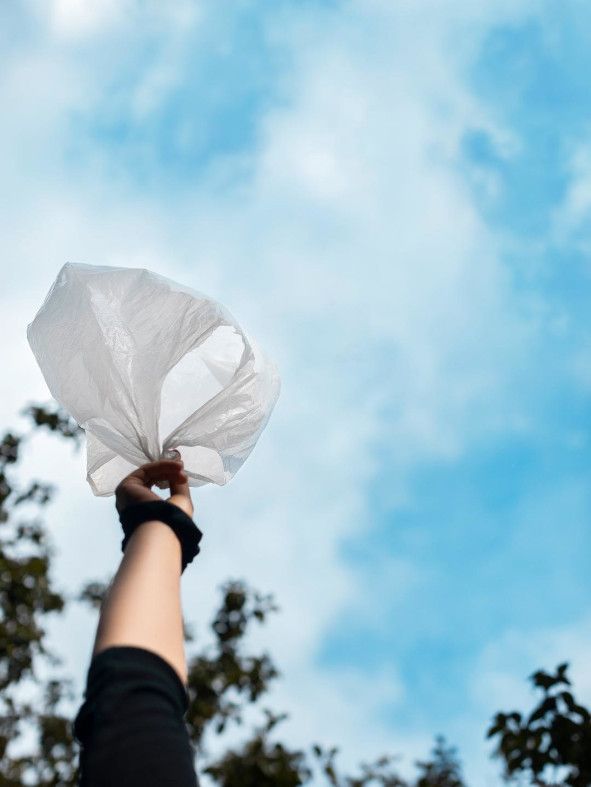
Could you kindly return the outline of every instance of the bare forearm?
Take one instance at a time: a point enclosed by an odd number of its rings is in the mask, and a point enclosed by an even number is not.
[[[120,565],[103,603],[93,652],[93,656],[108,647],[125,645],[145,648],[156,653],[168,661],[175,669],[185,685],[187,681],[187,669],[184,648],[183,625],[180,591],[181,559],[181,547],[176,535],[165,523],[149,521],[136,528],[127,545]]]

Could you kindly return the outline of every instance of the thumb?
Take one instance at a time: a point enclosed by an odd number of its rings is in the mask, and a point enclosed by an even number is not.
[[[175,477],[170,479],[170,489],[171,495],[167,501],[178,506],[190,516],[193,517],[193,504],[191,498],[188,477],[184,470],[181,470]]]

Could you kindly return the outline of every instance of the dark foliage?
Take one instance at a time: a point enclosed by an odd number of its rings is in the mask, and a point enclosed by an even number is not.
[[[287,749],[281,742],[271,742],[268,737],[274,727],[286,717],[275,715],[266,709],[267,721],[261,728],[256,730],[254,736],[237,750],[229,750],[222,758],[206,767],[204,771],[222,787],[275,787],[279,784],[283,787],[297,787],[307,782],[312,774],[306,763],[306,754],[302,751]]]
[[[421,773],[416,783],[416,787],[463,787],[460,765],[455,747],[446,746],[445,739],[440,736],[436,739],[436,744],[432,752],[432,761],[416,763]]]
[[[549,787],[556,785],[567,785],[571,787],[589,787],[591,783],[591,717],[589,711],[577,702],[569,688],[571,684],[567,676],[568,663],[558,665],[555,674],[538,671],[530,677],[534,686],[542,691],[542,697],[539,703],[529,715],[524,717],[520,712],[498,713],[488,731],[488,737],[497,738],[496,755],[503,760],[506,778],[524,774],[531,784]]]
[[[272,680],[279,675],[268,654],[256,656],[243,656],[240,648],[242,639],[253,621],[263,623],[269,613],[276,610],[272,597],[249,591],[244,583],[232,580],[222,589],[223,602],[212,623],[215,640],[213,651],[194,656],[189,662],[188,687],[190,702],[187,718],[194,744],[200,749],[205,728],[212,727],[218,733],[224,732],[229,720],[242,723],[242,699],[254,704],[268,688]]]
[[[17,688],[28,678],[41,687],[36,667],[40,659],[53,666],[60,665],[60,659],[45,646],[47,616],[64,610],[66,598],[53,587],[50,575],[52,553],[45,528],[39,518],[40,510],[51,500],[53,489],[45,483],[34,481],[23,487],[16,480],[15,471],[23,446],[31,435],[8,432],[0,439],[0,756],[0,783],[9,786],[25,785],[25,780],[40,785],[67,785],[75,783],[75,746],[70,733],[68,719],[60,714],[58,705],[69,696],[70,686],[66,679],[49,680],[40,688],[42,700],[34,704],[19,699]],[[73,438],[78,427],[64,415],[47,411],[47,419],[43,418],[39,408],[30,408],[35,411],[34,429],[43,422],[52,430]],[[38,748],[29,754],[11,758],[8,749],[10,742],[18,740],[26,726],[37,734]]]

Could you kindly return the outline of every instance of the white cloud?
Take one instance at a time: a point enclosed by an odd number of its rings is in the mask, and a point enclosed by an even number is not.
[[[557,665],[564,662],[569,662],[569,677],[572,681],[577,698],[586,705],[591,704],[591,678],[588,667],[591,656],[591,617],[587,615],[566,625],[541,627],[526,631],[513,629],[508,630],[499,638],[484,648],[474,671],[472,682],[475,700],[491,712],[502,709],[509,710],[532,706],[532,699],[537,700],[539,692],[532,689],[527,679],[535,670],[542,669],[553,672]]]
[[[88,3],[83,0],[54,0],[50,3],[51,11],[51,23],[56,32],[65,37],[77,38],[89,35],[114,23],[119,15],[126,10],[125,5],[115,0],[102,0],[92,3]]]
[[[46,22],[48,30],[61,42],[88,44],[90,39],[115,33],[123,28],[128,30],[133,25],[139,25],[144,33],[159,28],[161,32],[166,32],[169,25],[175,28],[185,28],[191,25],[200,10],[200,3],[189,0],[177,0],[173,3],[162,4],[155,0],[102,0],[90,3],[79,0],[50,0],[40,8],[29,2],[30,12],[38,14]]]
[[[561,217],[566,224],[574,225],[578,224],[591,207],[591,190],[590,186],[591,170],[591,153],[587,144],[583,143],[579,145],[573,150],[570,158],[569,167],[571,175],[571,182],[563,200],[562,211],[565,215]]]
[[[566,158],[566,168],[569,178],[568,186],[563,197],[553,212],[552,221],[552,238],[558,244],[563,246],[567,244],[587,254],[591,248],[588,229],[591,212],[591,145],[589,141],[589,129],[585,130],[583,137],[571,142],[564,154]]]

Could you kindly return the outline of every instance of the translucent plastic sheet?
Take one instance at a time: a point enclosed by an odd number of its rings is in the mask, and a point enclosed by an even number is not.
[[[116,268],[67,263],[61,270],[26,334],[52,395],[87,433],[87,479],[95,495],[112,495],[121,478],[143,463],[166,457],[171,449],[179,450],[192,487],[212,482],[221,485],[230,480],[250,454],[268,420],[279,393],[280,379],[276,369],[222,305],[199,293],[145,269]]]

